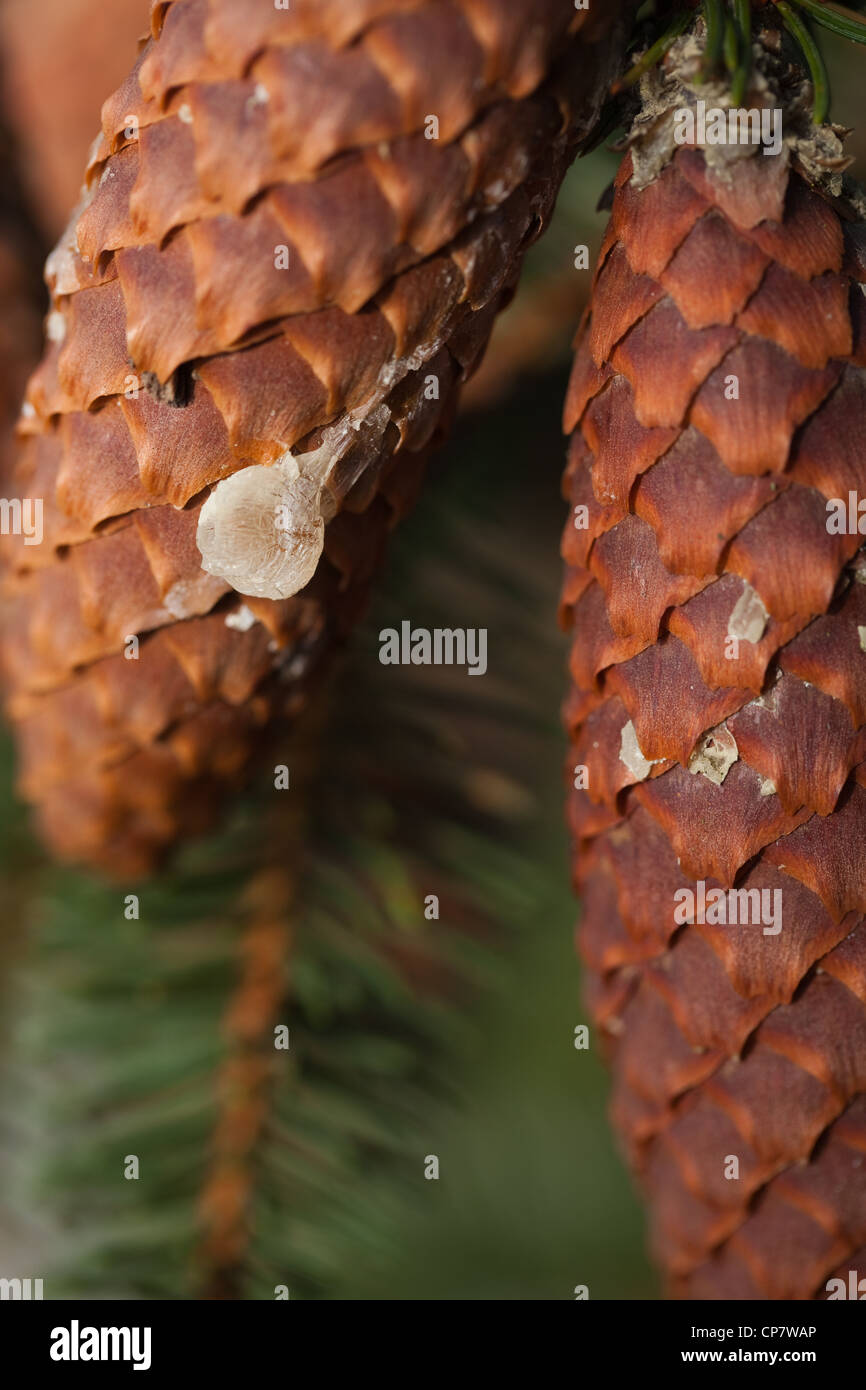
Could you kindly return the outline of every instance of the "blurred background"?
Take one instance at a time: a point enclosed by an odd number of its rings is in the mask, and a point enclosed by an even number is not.
[[[597,208],[619,158],[604,147],[574,166],[551,227],[531,255],[520,296],[498,325],[486,362],[468,389],[454,438],[430,474],[420,507],[394,538],[373,606],[307,721],[278,735],[275,754],[216,836],[188,848],[159,880],[121,888],[46,862],[14,797],[11,751],[4,740],[0,781],[0,868],[4,908],[0,950],[0,1192],[0,1276],[45,1278],[45,1297],[268,1298],[283,1284],[293,1299],[571,1299],[583,1284],[592,1298],[651,1299],[661,1295],[644,1253],[641,1209],[605,1123],[606,1083],[598,1049],[573,1046],[582,1011],[562,806],[564,744],[557,711],[565,689],[565,645],[556,624],[564,451],[559,425],[573,338],[591,276],[573,269],[574,246],[589,244],[592,264],[606,218]],[[17,146],[17,169],[34,213],[27,243],[42,256],[74,205],[88,146],[98,127],[99,101],[125,76],[148,10],[145,0],[113,0],[111,15],[90,0],[42,0],[5,0],[0,13],[6,120]],[[488,674],[471,680],[461,668],[380,666],[378,632],[405,619],[420,627],[488,628]],[[857,54],[821,37],[833,80],[835,119],[853,118],[859,107]],[[273,793],[275,761],[292,766],[292,792]],[[289,1051],[274,1052],[273,1020],[289,1028]],[[16,370],[30,349],[25,332],[17,334]],[[439,897],[439,920],[424,917],[429,894]],[[139,896],[139,918],[127,919],[128,893]],[[862,165],[862,133],[850,146]],[[439,1179],[424,1177],[435,1155]]]

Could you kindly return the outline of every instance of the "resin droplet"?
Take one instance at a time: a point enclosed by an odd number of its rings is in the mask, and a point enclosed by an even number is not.
[[[298,474],[297,461],[289,457],[272,466],[251,465],[217,484],[201,510],[196,537],[204,571],[225,579],[239,594],[282,600],[299,592],[313,577],[324,546],[324,523],[321,510],[321,481]]]

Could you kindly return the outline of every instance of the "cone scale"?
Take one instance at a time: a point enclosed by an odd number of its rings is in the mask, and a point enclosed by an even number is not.
[[[806,86],[779,53],[778,35],[762,38],[745,106],[779,108],[785,137],[776,156],[755,145],[677,143],[677,112],[730,103],[723,86],[696,82],[698,45],[688,34],[672,49],[664,69],[643,79],[642,104],[615,185],[613,207],[576,353],[565,413],[569,444],[562,614],[572,638],[566,720],[575,881],[583,902],[578,940],[588,979],[588,1000],[612,1067],[612,1117],[648,1202],[652,1247],[674,1295],[702,1299],[826,1299],[833,1279],[866,1274],[866,555],[849,502],[866,496],[866,262],[862,196],[844,182],[840,131],[811,128]]]

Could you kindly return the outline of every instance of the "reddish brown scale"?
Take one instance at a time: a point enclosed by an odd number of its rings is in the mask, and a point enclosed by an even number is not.
[[[592,303],[580,333],[564,419],[571,438],[565,488],[572,509],[562,541],[568,568],[561,612],[572,637],[566,722],[570,741],[569,810],[582,912],[579,936],[591,1012],[605,1039],[613,1076],[613,1116],[649,1202],[652,1246],[676,1295],[697,1298],[824,1298],[830,1277],[866,1274],[866,759],[866,556],[861,535],[832,533],[826,501],[866,493],[866,375],[862,350],[862,231],[782,156],[740,159],[720,177],[697,149],[682,148],[643,189],[634,182],[631,154],[620,169]],[[698,912],[699,882],[734,904],[781,903],[781,930],[768,917],[733,925]],[[724,389],[737,376],[738,399]]]

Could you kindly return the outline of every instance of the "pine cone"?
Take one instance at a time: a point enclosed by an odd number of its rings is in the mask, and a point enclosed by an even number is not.
[[[677,1296],[701,1298],[824,1298],[829,1277],[866,1272],[866,555],[858,528],[835,534],[827,501],[866,496],[866,228],[863,197],[843,187],[839,131],[810,127],[805,86],[765,43],[749,104],[784,107],[785,144],[776,157],[753,146],[677,146],[673,111],[716,99],[712,87],[691,85],[695,48],[688,37],[673,49],[666,74],[645,79],[644,104],[621,170],[566,402],[565,427],[571,436],[565,491],[573,510],[564,534],[564,621],[574,630],[568,701],[570,816],[583,909],[578,941],[588,974],[591,1011],[609,1047],[615,1122],[649,1201],[652,1244]]]
[[[148,867],[163,848],[208,820],[219,787],[239,779],[262,727],[297,709],[324,656],[356,618],[388,530],[412,502],[428,455],[449,422],[458,387],[482,354],[495,316],[511,295],[524,250],[545,222],[577,140],[596,114],[605,88],[616,6],[600,22],[560,0],[298,0],[287,10],[249,0],[180,0],[152,5],[152,33],[129,79],[103,106],[103,133],[92,151],[84,198],[46,269],[52,300],[46,356],[30,383],[20,427],[23,443],[12,487],[45,499],[43,544],[8,546],[0,649],[20,754],[20,785],[55,850],[125,875]]]

